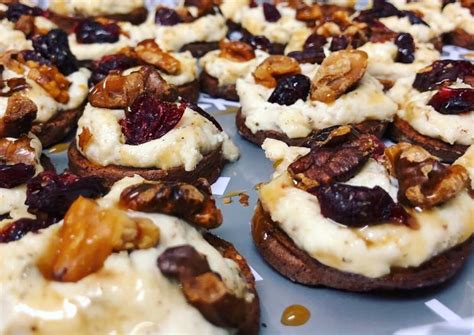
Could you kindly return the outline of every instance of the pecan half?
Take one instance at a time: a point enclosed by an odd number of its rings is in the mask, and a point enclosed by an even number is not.
[[[23,134],[20,138],[13,140],[5,138],[0,138],[0,161],[11,164],[16,164],[23,163],[29,165],[35,165],[36,153],[33,147],[31,147],[31,138]]]
[[[159,229],[150,219],[130,217],[125,212],[115,208],[101,209],[95,200],[79,197],[72,205],[66,214],[64,222],[55,238],[45,254],[41,257],[38,266],[45,277],[53,280],[65,282],[75,282],[99,270],[103,265],[108,256],[115,251],[152,248],[159,242],[160,233]]]
[[[299,74],[301,71],[299,63],[294,59],[290,57],[278,55],[272,55],[265,59],[255,70],[253,74],[256,83],[264,86],[268,88],[272,88],[276,87],[278,79],[283,76],[288,75],[295,74]]]
[[[467,170],[461,165],[454,165],[448,166],[444,165],[422,147],[405,143],[401,143],[385,149],[385,156],[391,172],[399,181],[399,186],[398,197],[399,201],[412,207],[430,208],[442,204],[456,196],[460,192],[468,187],[469,183],[469,175]]]
[[[364,134],[356,137],[343,133],[340,138],[330,138],[327,142],[314,147],[311,150],[308,154],[299,158],[288,166],[288,171],[300,188],[305,189],[333,183],[346,181],[353,177],[368,160],[373,155],[384,145],[375,136]],[[340,140],[345,141],[341,144]]]
[[[67,78],[53,65],[40,64],[36,62],[32,61],[27,61],[27,66],[30,67],[30,71],[28,73],[28,78],[33,80],[37,83],[50,95],[57,101],[65,105],[69,100],[69,94],[68,90],[71,84]]]
[[[144,92],[148,92],[156,96],[162,100],[169,101],[175,101],[178,96],[176,88],[165,81],[161,76],[157,70],[149,66],[145,66],[128,75],[110,74],[103,80],[96,84],[89,96],[89,101],[94,107],[115,109],[113,108],[126,108],[131,105],[136,98]]]
[[[255,58],[255,53],[253,48],[248,44],[244,42],[240,41],[228,41],[222,40],[219,44],[220,48],[220,52],[219,57],[227,59],[238,62],[245,62]]]
[[[211,195],[210,187],[205,179],[199,179],[196,186],[184,183],[172,182],[144,183],[130,186],[123,191],[120,197],[120,206],[137,211],[150,212],[155,212],[177,216],[197,226],[207,229],[215,228],[221,225],[222,221],[222,212],[216,207],[215,202]]]
[[[135,49],[137,56],[143,61],[148,64],[155,66],[159,69],[168,74],[174,75],[178,75],[181,71],[181,66],[180,62],[169,53],[163,51],[153,39],[148,39],[139,43]]]
[[[191,245],[185,245],[167,249],[158,259],[158,266],[165,276],[171,277],[179,280],[181,285],[182,290],[188,302],[199,310],[202,315],[210,322],[219,327],[232,328],[238,328],[244,322],[246,315],[246,311],[249,303],[243,298],[238,297],[229,290],[219,275],[211,271],[206,257],[200,254]]]
[[[37,106],[33,101],[19,93],[15,93],[8,98],[5,114],[0,120],[0,137],[18,137],[22,134],[27,133],[31,129],[33,122],[36,118],[37,112]]]
[[[367,67],[368,61],[368,56],[365,52],[358,50],[343,50],[332,53],[324,59],[321,65],[312,81],[311,95],[311,99],[326,103],[330,103],[345,93],[357,83],[363,76]]]

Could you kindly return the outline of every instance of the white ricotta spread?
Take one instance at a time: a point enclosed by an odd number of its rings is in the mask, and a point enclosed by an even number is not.
[[[215,50],[210,52],[209,52],[201,58],[199,62],[201,67],[210,75],[217,78],[220,86],[236,84],[237,79],[246,77],[254,71],[258,64],[260,64],[263,60],[269,56],[266,52],[257,49],[255,52],[256,57],[248,61],[240,62],[221,57],[219,57],[221,50]]]
[[[0,28],[2,33],[2,37],[0,40],[0,53],[12,50],[29,50],[33,49],[31,41],[27,39],[23,32],[19,31],[14,28],[14,24],[6,19],[0,21]]]
[[[95,16],[117,14],[128,14],[134,10],[145,6],[145,0],[129,0],[125,1],[107,0],[49,0],[48,6],[50,10],[62,15],[72,15]]]
[[[438,51],[434,49],[433,44],[423,43],[416,43],[415,58],[414,62],[406,64],[395,61],[398,50],[397,46],[393,42],[377,43],[368,42],[358,49],[366,52],[369,56],[368,63],[368,72],[378,79],[393,80],[409,76],[439,59],[440,55]]]
[[[58,230],[62,222],[43,230],[38,234],[28,234],[18,241],[0,245],[0,281],[2,288],[0,295],[0,305],[4,307],[0,316],[0,333],[7,335],[14,334],[136,334],[234,334],[235,330],[216,327],[205,319],[197,309],[188,304],[177,281],[166,278],[156,265],[156,259],[168,248],[188,244],[206,256],[212,270],[220,274],[226,286],[239,297],[244,297],[250,302],[254,297],[248,291],[237,264],[233,261],[225,258],[205,240],[197,229],[180,219],[168,215],[134,212],[130,211],[128,215],[147,218],[153,221],[160,229],[160,241],[156,248],[111,254],[100,270],[74,283],[55,282],[44,279],[36,265],[38,258],[46,249],[51,238]],[[117,205],[121,191],[126,187],[140,182],[144,179],[136,177],[124,179],[115,184],[110,193],[98,202],[104,208]]]
[[[170,51],[179,51],[182,46],[189,43],[198,42],[217,42],[224,38],[227,32],[227,28],[224,17],[220,14],[216,14],[214,15],[208,15],[201,17],[190,23],[181,23],[171,26],[155,25],[155,31],[156,41],[163,50]]]
[[[411,229],[405,226],[387,223],[359,228],[349,228],[322,216],[317,197],[295,187],[286,170],[260,189],[260,200],[264,208],[281,229],[285,231],[298,247],[305,251],[312,257],[324,264],[342,271],[358,274],[373,278],[380,277],[390,273],[392,267],[416,267],[442,252],[467,240],[474,232],[474,200],[464,191],[448,202],[433,209],[412,213],[418,222],[420,229]],[[386,190],[392,197],[396,197],[397,189],[396,181],[392,180],[383,166],[371,159],[363,168],[357,176],[350,180],[347,184],[370,187],[379,186]],[[266,140],[264,147],[272,159],[291,161],[295,155],[289,159],[279,157],[278,152],[283,153],[293,151],[293,148],[281,149],[282,144],[278,144],[275,153],[273,149],[275,140]]]
[[[201,160],[205,154],[222,147],[223,154],[226,159],[232,161],[236,160],[239,155],[239,151],[225,132],[221,132],[207,119],[189,108],[186,109],[182,118],[176,127],[162,137],[139,145],[125,145],[125,139],[118,121],[125,117],[124,110],[115,110],[96,108],[88,104],[78,123],[77,140],[86,127],[92,135],[85,149],[78,147],[82,154],[91,161],[102,166],[111,164],[132,167],[169,169],[182,166],[187,171],[192,171]]]
[[[465,30],[469,34],[474,35],[474,16],[472,16],[469,9],[461,6],[459,2],[454,2],[456,3],[451,3],[445,6],[442,13],[446,20],[452,23],[454,23],[455,27],[461,29]]]
[[[248,0],[223,0],[219,7],[222,13],[225,18],[231,20],[236,23],[240,23],[241,19],[241,13],[243,9],[247,7],[250,3],[250,1]]]
[[[248,7],[244,8],[241,13],[241,23],[242,27],[248,30],[252,35],[264,35],[272,42],[286,44],[290,39],[292,34],[299,29],[306,26],[304,22],[296,20],[295,16],[296,11],[285,4],[280,4],[276,6],[282,16],[277,22],[266,22],[262,6],[254,7],[255,8]]]
[[[408,122],[415,130],[424,135],[439,139],[450,144],[458,144],[469,145],[474,144],[474,111],[458,114],[451,115],[438,113],[433,107],[428,105],[428,103],[432,96],[436,94],[438,90],[420,92],[412,87],[414,75],[398,80],[388,94],[393,100],[399,104],[398,117]],[[448,87],[456,88],[465,88],[470,86],[458,82]]]
[[[285,49],[285,54],[287,54],[293,51],[299,51],[303,50],[303,48],[304,44],[307,39],[313,32],[313,30],[305,26],[300,28],[299,28],[292,33],[287,45]]]
[[[381,120],[390,121],[395,114],[397,107],[395,103],[384,94],[382,85],[367,72],[355,89],[339,97],[335,102],[328,104],[317,101],[313,101],[308,97],[307,101],[299,100],[290,106],[281,105],[267,101],[273,90],[256,84],[251,74],[245,80],[237,79],[237,90],[240,100],[242,112],[246,119],[245,125],[254,133],[260,130],[273,130],[284,133],[291,138],[307,137],[313,130],[320,130],[331,126],[358,123],[367,120]],[[302,73],[312,79],[319,66],[317,64],[301,64]]]
[[[101,57],[118,53],[122,49],[132,45],[131,40],[122,34],[120,34],[118,41],[111,43],[95,43],[83,44],[78,42],[74,33],[70,34],[68,38],[71,51],[77,59],[81,61],[86,60],[93,60],[100,59]]]

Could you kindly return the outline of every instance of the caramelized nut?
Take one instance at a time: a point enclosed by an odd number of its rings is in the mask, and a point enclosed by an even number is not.
[[[296,10],[296,19],[301,21],[305,21],[309,22],[314,21],[321,18],[323,14],[322,13],[320,6],[317,4],[313,4],[309,6],[307,5],[301,7]]]
[[[143,41],[138,44],[135,50],[138,57],[144,62],[154,66],[168,74],[175,75],[179,74],[181,71],[181,66],[180,62],[169,53],[163,51],[153,39],[149,39]]]
[[[220,45],[220,52],[219,57],[225,58],[233,61],[240,62],[245,62],[255,58],[255,53],[252,47],[248,44],[244,42],[238,41],[228,41],[222,40],[219,45]]]
[[[345,93],[359,81],[363,76],[367,67],[368,57],[365,52],[357,50],[343,50],[332,53],[325,58],[312,81],[311,95],[311,99],[326,103],[330,103]]]
[[[33,80],[39,84],[43,89],[57,101],[65,105],[69,100],[69,94],[68,90],[71,84],[65,76],[54,66],[42,64],[32,61],[27,61],[27,66],[31,68],[28,74],[28,78]]]
[[[86,128],[82,128],[82,132],[78,135],[78,145],[81,150],[85,150],[87,147],[93,135],[92,134],[89,129],[90,128],[84,127]]]
[[[33,147],[31,147],[31,138],[25,135],[24,135],[19,138],[15,140],[4,138],[0,138],[0,161],[2,161],[11,164],[16,164],[23,163],[29,165],[34,165],[36,157],[36,153]]]
[[[255,82],[268,88],[272,88],[276,87],[278,78],[284,76],[284,75],[299,74],[301,71],[299,64],[295,59],[286,56],[276,55],[272,55],[265,59],[255,70],[253,74]]]
[[[18,137],[23,134],[27,133],[31,129],[33,122],[36,118],[37,112],[37,107],[35,103],[27,97],[22,95],[21,93],[13,93],[8,99],[5,114],[0,120],[0,137]]]

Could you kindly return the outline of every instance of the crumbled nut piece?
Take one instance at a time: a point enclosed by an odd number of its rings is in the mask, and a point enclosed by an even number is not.
[[[323,36],[328,37],[334,36],[342,34],[342,32],[340,28],[336,23],[332,22],[325,22],[316,29],[316,33]]]
[[[240,298],[234,295],[225,285],[223,281],[218,274],[214,273],[210,268],[206,257],[200,254],[190,245],[181,246],[167,249],[158,259],[158,266],[164,275],[180,280],[182,290],[188,302],[199,310],[202,315],[210,322],[219,327],[234,328],[240,327],[245,319],[245,315],[248,303],[244,298]]]
[[[89,129],[90,128],[85,127],[81,129],[83,130],[82,131],[78,136],[78,145],[81,150],[85,150],[87,147],[93,135],[92,134]]]
[[[255,70],[253,74],[255,82],[268,88],[272,88],[276,87],[278,78],[284,76],[284,75],[299,74],[301,71],[299,64],[295,59],[286,56],[276,55],[272,55],[265,59]]]
[[[150,220],[142,218],[131,218],[125,212],[115,208],[101,209],[95,200],[79,197],[71,206],[67,212],[62,226],[47,251],[39,260],[38,267],[46,278],[64,282],[75,282],[99,270],[103,265],[108,256],[115,251],[152,248],[159,242],[160,233],[158,227]]]
[[[69,94],[68,90],[71,84],[67,78],[61,73],[59,71],[55,66],[42,64],[32,61],[27,61],[26,65],[31,68],[28,74],[28,78],[33,80],[39,84],[43,89],[57,101],[65,105],[69,100]]]
[[[252,47],[248,44],[244,42],[238,41],[228,41],[222,40],[219,45],[220,45],[220,52],[219,57],[227,59],[238,62],[245,62],[255,58],[255,53]]]
[[[7,80],[0,80],[0,96],[5,97],[10,97],[13,93],[21,91],[26,89],[30,87],[26,82],[27,81],[23,78],[11,78]]]
[[[14,164],[23,163],[29,165],[34,165],[36,157],[36,153],[33,147],[31,147],[31,140],[28,136],[24,135],[15,140],[11,140],[6,138],[0,138],[0,161],[5,162],[10,164]]]
[[[311,92],[311,99],[326,103],[330,103],[345,93],[359,81],[363,76],[367,67],[368,61],[368,56],[365,52],[357,50],[343,50],[332,53],[324,59],[320,67],[313,78]]]
[[[37,106],[33,101],[19,93],[13,93],[8,99],[5,115],[0,120],[0,137],[18,137],[22,134],[27,133],[31,129],[33,122],[36,118],[37,112]]]
[[[154,66],[168,74],[174,75],[178,75],[181,71],[181,66],[180,62],[169,53],[162,50],[158,45],[153,39],[149,39],[143,41],[139,43],[135,49],[138,58],[147,63]]]
[[[307,21],[309,22],[314,21],[321,18],[323,14],[322,13],[320,6],[317,4],[313,4],[311,5],[307,5],[300,7],[296,10],[296,19],[302,21]]]
[[[145,92],[152,94],[165,101],[175,101],[178,96],[178,93],[175,87],[167,83],[161,76],[157,70],[149,66],[144,66],[137,71],[125,76],[118,74],[111,73],[104,79],[97,84],[95,86],[89,95],[89,101],[94,107],[115,109],[113,108],[128,108],[138,96]]]
[[[17,22],[15,22],[14,27],[17,30],[21,31],[27,36],[29,36],[34,33],[35,29],[35,20],[34,16],[28,15],[21,15]]]
[[[429,208],[442,204],[454,197],[469,185],[469,175],[467,170],[461,165],[454,165],[448,166],[444,165],[422,147],[405,143],[401,143],[385,149],[385,155],[389,169],[399,182],[398,198],[400,202],[414,207]]]
[[[0,57],[0,64],[6,68],[19,74],[24,74],[25,70],[21,62],[17,59],[18,55],[18,54],[12,51],[8,52],[4,52]]]
[[[173,182],[145,183],[130,186],[123,191],[120,197],[120,205],[126,208],[138,211],[151,212],[157,212],[177,216],[197,226],[207,229],[215,228],[221,225],[222,221],[222,213],[216,206],[208,184],[203,178],[199,180],[200,185],[194,186],[189,184]]]

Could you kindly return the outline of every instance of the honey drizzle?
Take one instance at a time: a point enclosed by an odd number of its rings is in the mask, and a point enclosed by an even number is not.
[[[49,149],[49,153],[59,153],[63,152],[67,150],[69,146],[69,143],[59,143],[53,146]]]
[[[297,304],[286,307],[282,314],[281,319],[281,324],[288,326],[300,326],[306,323],[310,318],[311,314],[309,310],[305,306]]]

